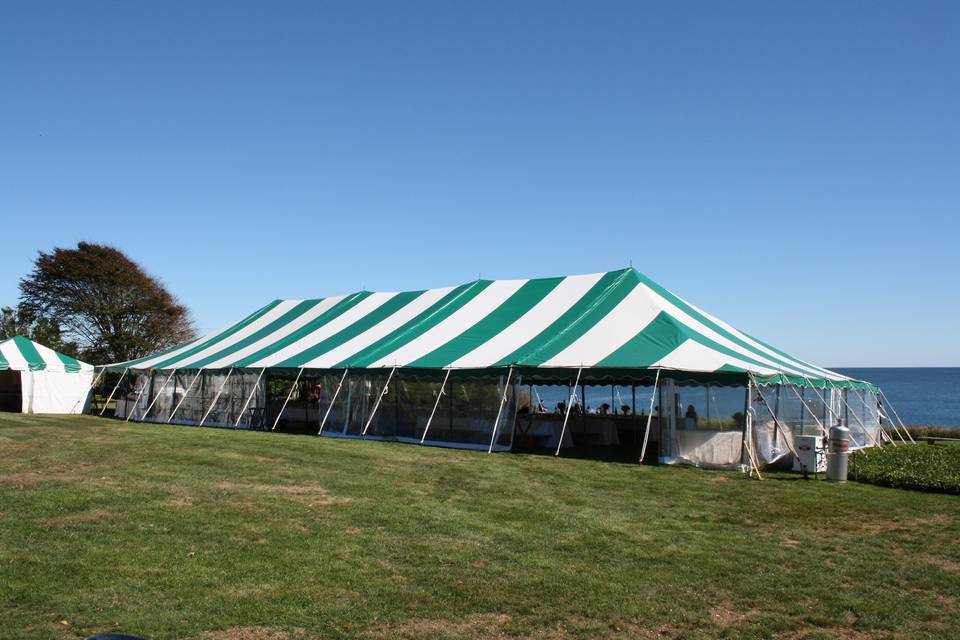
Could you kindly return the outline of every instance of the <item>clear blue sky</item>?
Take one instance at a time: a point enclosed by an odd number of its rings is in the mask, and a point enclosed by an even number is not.
[[[0,304],[16,303],[18,282],[37,252],[87,239],[117,245],[159,277],[192,309],[199,327],[213,329],[276,297],[317,297],[365,288],[380,290],[427,288],[483,278],[576,274],[633,265],[676,292],[746,330],[825,365],[960,365],[960,246],[960,3],[954,2],[364,2],[116,2],[5,2],[0,8],[0,214],[4,239],[0,260]]]

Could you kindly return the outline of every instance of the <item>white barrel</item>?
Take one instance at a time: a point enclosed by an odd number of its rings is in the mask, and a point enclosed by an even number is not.
[[[849,429],[839,424],[830,428],[829,433],[827,463],[827,480],[831,482],[846,482],[847,478],[849,449]]]

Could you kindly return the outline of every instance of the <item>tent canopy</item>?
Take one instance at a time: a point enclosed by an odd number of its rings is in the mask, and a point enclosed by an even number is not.
[[[15,336],[0,343],[0,370],[29,371],[43,371],[76,373],[82,371],[93,371],[93,366],[61,353],[21,336]]]
[[[108,365],[109,370],[292,369],[503,369],[511,366],[526,369],[665,370],[702,374],[737,374],[763,385],[784,383],[823,386],[870,386],[792,356],[742,332],[693,305],[631,268],[605,273],[524,280],[476,280],[459,286],[407,292],[369,292],[307,300],[275,300],[238,322],[167,351],[136,360]]]

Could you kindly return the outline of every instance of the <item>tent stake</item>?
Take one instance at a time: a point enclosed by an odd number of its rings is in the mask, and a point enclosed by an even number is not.
[[[215,407],[223,390],[233,371],[231,368],[228,372],[221,385],[214,397],[210,406],[204,415],[198,426],[202,427],[208,417]]]
[[[642,463],[644,459],[651,427],[652,419],[652,413],[657,392],[660,374],[660,369],[658,369],[655,378],[655,382],[651,396],[644,435],[639,462]]]
[[[444,390],[451,373],[452,369],[448,369],[437,395],[437,397],[434,405],[425,427],[423,434],[420,441],[420,445],[424,443],[429,429],[442,396],[446,393]]]
[[[142,419],[146,417],[150,412],[154,405],[157,401],[167,385],[176,373],[177,369],[174,369],[157,392],[157,393],[147,408],[143,415]]]
[[[495,423],[493,427],[493,431],[489,447],[488,448],[488,453],[491,453],[495,442],[498,431],[498,429],[504,406],[506,402],[513,369],[512,365],[508,370],[508,375],[504,384],[502,397]]]
[[[265,372],[266,366],[261,371],[246,400],[239,414],[234,426],[236,428],[239,424],[252,399]]]
[[[321,422],[320,427],[318,431],[318,435],[321,435],[326,422],[348,373],[349,369],[345,369],[333,396]]]
[[[396,369],[394,366],[389,373],[381,393],[378,397],[373,409],[361,434],[363,436],[365,436],[374,418],[383,398],[388,392],[389,384]]]
[[[170,415],[166,422],[169,424],[180,407],[182,405],[193,386],[202,373],[202,369],[201,369],[190,383],[185,391],[183,396],[178,403]]]
[[[129,368],[125,368],[122,374],[117,383],[109,395],[106,401],[99,414],[102,417],[110,401],[112,400],[115,393],[123,379],[129,370]]]
[[[137,396],[137,397],[133,406],[134,410],[139,404],[139,402],[149,383],[149,381],[145,382]],[[125,422],[129,422],[133,412],[132,413],[132,409],[126,416]]]
[[[286,407],[290,400],[300,378],[303,372],[303,367],[301,367],[284,401],[271,429],[271,431],[275,431],[280,419],[281,418]]]
[[[573,389],[569,397],[561,432],[556,451],[554,455],[558,457],[562,446],[570,413],[572,406],[573,400],[576,396],[576,389],[578,385],[582,371],[582,365],[578,370],[575,382],[572,389]]]

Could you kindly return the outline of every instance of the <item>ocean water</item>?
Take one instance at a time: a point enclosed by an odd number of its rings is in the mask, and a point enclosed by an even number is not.
[[[905,424],[946,426],[960,429],[960,368],[832,368],[838,372],[857,379],[865,380],[879,385]],[[620,406],[620,396],[614,395],[612,400],[610,387],[600,388],[587,388],[586,406],[595,408],[605,401],[613,406]],[[552,386],[538,386],[538,393],[550,410],[554,409],[557,402],[566,401],[567,387]],[[711,401],[715,403],[715,409],[720,415],[729,416],[732,412],[741,410],[742,396],[727,398],[718,392]],[[646,410],[650,390],[638,391],[638,410]],[[692,394],[683,400],[685,404],[693,402],[702,414],[704,410],[702,397]],[[629,386],[621,389],[622,397],[627,403],[630,399]]]
[[[832,368],[839,373],[879,385],[905,424],[939,425],[960,428],[960,368]]]

